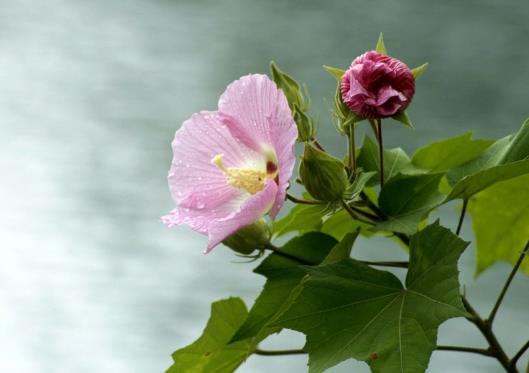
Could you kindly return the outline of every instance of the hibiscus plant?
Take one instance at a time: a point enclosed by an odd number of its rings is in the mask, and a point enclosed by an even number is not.
[[[218,110],[197,112],[177,130],[172,146],[174,154],[168,178],[170,191],[177,207],[161,219],[169,226],[184,225],[208,237],[207,252],[222,243],[242,256],[261,261],[254,272],[267,278],[264,287],[249,310],[240,298],[229,298],[213,303],[209,320],[202,335],[193,343],[176,351],[169,372],[234,372],[251,354],[272,355],[308,354],[309,372],[318,373],[350,358],[366,362],[373,372],[425,372],[432,353],[472,353],[497,360],[498,369],[518,373],[517,363],[529,347],[529,341],[509,356],[493,331],[494,320],[515,273],[520,270],[529,275],[529,263],[523,261],[529,246],[529,215],[527,193],[529,182],[529,119],[518,132],[497,140],[473,139],[471,132],[429,144],[409,156],[400,148],[384,149],[382,128],[394,120],[413,127],[406,111],[414,96],[416,79],[425,71],[427,64],[411,69],[387,53],[381,36],[375,49],[356,58],[348,69],[324,67],[338,81],[333,107],[333,121],[339,133],[349,140],[343,159],[332,155],[316,140],[316,125],[306,90],[272,63],[272,75],[247,75],[229,85],[218,101]],[[507,261],[514,266],[488,315],[479,315],[459,282],[458,260],[469,243],[459,237],[466,213],[471,214],[477,249],[477,275],[497,261]],[[352,258],[351,251],[357,236],[383,235],[403,246],[410,258],[406,261],[368,262]],[[465,317],[483,336],[483,346],[438,345],[437,329],[446,319]],[[259,342],[285,328],[305,333],[306,343],[303,348],[288,350],[262,350]],[[428,217],[430,212],[449,202],[461,209],[457,227],[448,227]],[[367,126],[372,133],[358,145],[354,135],[359,126]],[[294,149],[296,142],[303,148],[297,176],[293,176],[296,160]],[[295,206],[280,219],[274,220],[287,200]],[[306,190],[297,196],[288,188],[295,182]],[[403,282],[386,267],[405,273]]]

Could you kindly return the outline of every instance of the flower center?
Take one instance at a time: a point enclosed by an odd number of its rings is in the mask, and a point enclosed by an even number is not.
[[[274,179],[277,174],[277,167],[274,163],[272,167],[267,164],[267,171],[269,170],[273,172],[267,172],[254,169],[250,169],[229,167],[225,167],[223,160],[223,154],[218,154],[212,159],[212,163],[216,165],[223,173],[231,186],[245,190],[252,195],[257,193],[263,189],[266,183],[267,179]]]

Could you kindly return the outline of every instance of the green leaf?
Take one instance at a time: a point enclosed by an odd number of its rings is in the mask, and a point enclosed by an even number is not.
[[[346,70],[329,66],[325,65],[323,65],[323,68],[339,82],[340,82],[342,78],[346,71]]]
[[[323,224],[321,228],[321,232],[328,234],[332,236],[338,240],[342,240],[348,233],[356,231],[358,228],[362,228],[362,234],[366,234],[372,235],[367,229],[369,226],[356,220],[357,219],[352,219],[350,215],[345,210],[341,209],[328,218]]]
[[[498,183],[476,195],[469,201],[468,210],[472,217],[472,225],[476,236],[477,246],[477,263],[476,274],[480,274],[484,270],[498,261],[507,261],[514,264],[529,238],[529,175],[525,175]],[[520,267],[529,276],[529,261],[525,260]]]
[[[529,119],[527,119],[522,125],[521,129],[517,133],[512,140],[508,149],[501,159],[500,163],[504,164],[521,160],[529,157]]]
[[[437,328],[448,319],[466,315],[459,293],[457,262],[467,244],[436,222],[412,237],[410,248],[410,266],[406,279],[406,289],[396,276],[388,272],[377,270],[351,259],[346,259],[334,264],[306,268],[308,275],[303,281],[299,293],[286,312],[279,317],[277,324],[306,334],[307,342],[304,348],[309,354],[309,373],[319,373],[349,358],[367,362],[373,372],[393,372],[420,373],[426,370],[432,351],[436,348]]]
[[[395,120],[401,123],[410,128],[414,128],[413,124],[406,111],[403,111],[391,117]]]
[[[364,188],[371,178],[377,174],[375,171],[371,171],[373,172],[360,172],[360,173],[356,175],[355,179],[349,187],[347,192],[349,196],[350,200],[351,199],[358,195]]]
[[[349,258],[355,241],[359,234],[360,230],[358,228],[355,232],[351,232],[347,233],[343,239],[333,247],[321,264],[330,264],[338,262],[344,259]]]
[[[318,230],[321,226],[323,217],[325,216],[327,208],[326,205],[308,205],[298,204],[292,208],[288,214],[282,218],[274,222],[272,228],[274,237],[279,237],[291,232],[298,232],[303,233],[312,230]]]
[[[379,224],[374,228],[409,234],[415,233],[421,220],[425,219],[429,212],[443,201],[444,197],[439,191],[439,184],[443,174],[426,174],[422,175],[401,175],[391,180],[384,185],[379,196],[379,207],[389,219],[384,222]]]
[[[273,333],[278,332],[281,328],[269,326],[270,322],[287,299],[294,288],[298,285],[305,274],[299,262],[277,253],[272,253],[253,271],[266,277],[267,281],[261,293],[256,300],[246,320],[239,329],[232,340],[237,341],[253,337],[256,343]],[[302,236],[294,238],[283,246],[280,251],[295,258],[299,258],[307,264],[317,265],[322,262],[337,243],[335,239],[325,234],[317,232],[311,232]]]
[[[415,79],[419,78],[426,70],[429,64],[430,63],[425,63],[415,68],[411,69],[411,71]]]
[[[212,303],[211,315],[206,327],[201,336],[194,342],[188,346],[178,350],[173,355],[174,363],[167,371],[167,373],[179,373],[183,372],[196,373],[220,373],[233,372],[253,351],[255,347],[248,341],[240,341],[232,344],[228,344],[234,334],[246,318],[247,314],[246,306],[240,298],[229,298]]]
[[[383,38],[383,34],[382,31],[379,35],[379,36],[376,47],[376,51],[382,54],[387,55],[387,51],[384,42]]]
[[[446,198],[445,202],[447,202],[457,198],[468,199],[474,195],[499,182],[514,178],[529,173],[529,159],[515,162],[489,168],[464,178],[456,184],[450,193]]]
[[[501,159],[508,149],[513,136],[507,136],[495,142],[478,157],[458,167],[452,169],[448,171],[447,176],[449,184],[453,186],[465,177],[476,173],[482,170],[498,165]]]
[[[421,172],[412,163],[408,155],[400,148],[396,148],[392,149],[384,149],[384,171],[385,181],[388,181],[399,173],[413,174],[414,173]],[[371,178],[367,185],[372,186],[379,182],[379,164],[378,145],[369,137],[365,135],[357,160],[358,166],[362,168],[364,172],[376,172],[375,176]]]
[[[472,140],[472,131],[464,134],[447,139],[431,143],[417,150],[412,158],[412,163],[418,167],[430,170],[432,172],[443,172],[461,165],[468,162],[482,154],[494,141],[486,140]]]
[[[522,174],[527,173],[521,161],[529,158],[529,118],[524,123],[519,131],[513,136],[506,137],[497,141],[479,157],[449,172],[447,176],[449,181],[455,187],[448,201],[455,198],[466,198],[494,184]],[[459,192],[464,189],[469,191],[465,193]]]

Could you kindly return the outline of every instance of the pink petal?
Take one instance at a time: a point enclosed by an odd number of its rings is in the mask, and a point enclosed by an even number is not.
[[[219,100],[219,113],[234,136],[256,151],[260,151],[271,147],[276,153],[279,172],[278,176],[279,190],[271,214],[274,218],[284,202],[285,195],[295,162],[293,147],[297,138],[297,128],[286,98],[283,92],[277,88],[276,84],[265,75],[255,74],[243,77],[229,85]]]
[[[209,241],[207,246],[206,253],[210,252],[214,247],[220,243],[226,238],[240,229],[256,221],[269,211],[272,205],[278,190],[276,183],[269,179],[264,189],[256,194],[252,195],[241,204],[239,210],[232,213],[224,218],[211,221],[207,229]]]
[[[235,188],[228,184],[224,174],[211,160],[218,154],[223,154],[223,161],[226,167],[266,167],[262,156],[235,139],[227,127],[220,121],[216,112],[201,112],[193,115],[176,133],[172,145],[174,155],[168,177],[168,181],[172,196],[178,206],[170,215],[163,218],[167,225],[186,224],[201,232],[205,232],[208,223],[213,219],[218,219],[226,216],[238,208],[242,196],[248,195],[245,191]]]

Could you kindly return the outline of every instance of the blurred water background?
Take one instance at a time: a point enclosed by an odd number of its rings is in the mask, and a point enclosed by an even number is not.
[[[267,72],[270,59],[310,86],[315,112],[321,113],[320,140],[337,154],[342,154],[344,143],[330,126],[328,109],[335,82],[320,68],[323,64],[346,67],[355,56],[374,46],[379,32],[384,31],[389,52],[413,66],[429,61],[431,66],[418,83],[418,93],[410,111],[416,127],[414,132],[396,124],[386,125],[386,144],[412,151],[425,142],[473,130],[481,137],[496,138],[515,131],[529,114],[529,2],[483,0],[434,2],[381,0],[371,1],[128,0],[47,0],[0,0],[0,371],[17,373],[162,372],[170,365],[170,352],[195,340],[206,323],[211,301],[240,294],[250,306],[264,280],[249,271],[256,264],[236,264],[237,258],[223,247],[204,257],[205,238],[184,228],[170,230],[161,225],[158,218],[173,207],[166,185],[166,175],[171,157],[170,142],[181,122],[200,109],[215,109],[218,96],[229,82],[249,72]],[[518,275],[497,318],[496,332],[511,354],[529,337],[529,279]],[[473,280],[474,246],[470,247],[461,261],[462,279],[470,298],[483,313],[489,310],[509,269],[508,264],[498,264]],[[466,354],[434,352],[428,372],[501,372],[493,359]],[[288,357],[251,357],[239,372],[305,372],[306,356]],[[440,342],[484,347],[482,337],[465,320],[453,320],[440,327]],[[365,259],[403,259],[405,254],[390,241],[382,238],[358,241],[355,254]],[[263,344],[269,348],[294,348],[302,346],[304,337],[294,332],[284,332]],[[364,364],[346,361],[329,372],[368,372]],[[445,225],[454,227],[456,205],[447,206],[439,213]],[[470,220],[466,221],[462,235],[471,240]]]

